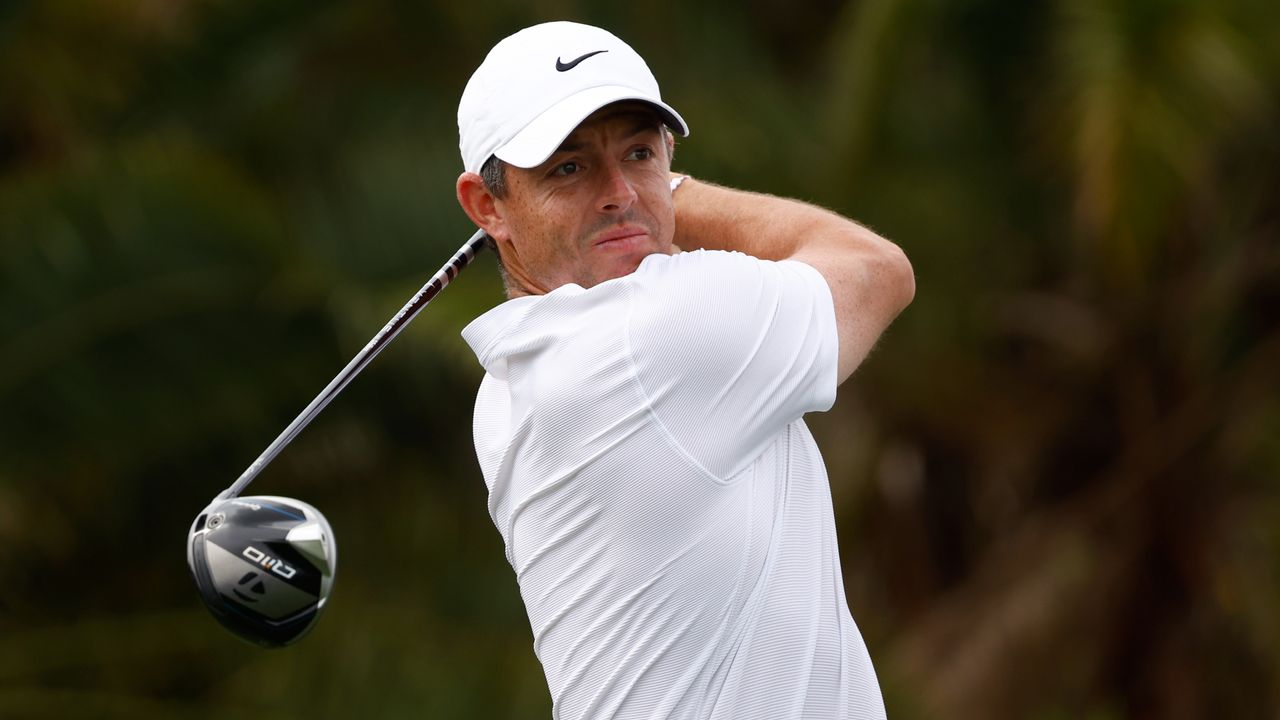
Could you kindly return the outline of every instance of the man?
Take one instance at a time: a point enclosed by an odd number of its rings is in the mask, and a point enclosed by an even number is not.
[[[836,391],[915,292],[910,265],[897,247],[847,219],[795,201],[729,190],[671,174],[672,133],[689,134],[683,118],[665,103],[645,62],[625,43],[601,29],[570,23],[548,23],[523,30],[496,45],[465,88],[459,107],[460,145],[466,170],[456,183],[458,200],[471,219],[488,233],[501,259],[509,300],[471,323],[463,333],[486,370],[473,417],[476,450],[490,494],[489,506],[519,583],[558,718],[749,718],[883,718],[883,702],[867,651],[845,603],[828,483],[820,455],[800,416],[831,407]]]

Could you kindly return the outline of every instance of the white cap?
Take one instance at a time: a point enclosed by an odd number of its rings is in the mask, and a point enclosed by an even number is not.
[[[477,173],[492,154],[515,167],[532,168],[546,160],[584,119],[603,106],[622,100],[640,100],[652,105],[676,134],[689,135],[688,127],[677,112],[661,100],[658,83],[642,58],[628,45],[604,29],[563,21],[540,24],[520,31],[499,42],[473,74],[462,94],[458,110],[460,148],[465,170]]]

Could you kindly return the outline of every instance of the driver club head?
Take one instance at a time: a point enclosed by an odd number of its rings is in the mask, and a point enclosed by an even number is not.
[[[330,594],[336,567],[336,546],[333,533],[325,517],[311,505],[292,498],[269,496],[250,496],[215,500],[198,515],[192,526],[187,543],[187,561],[204,603],[222,625],[246,640],[264,647],[282,647],[299,639],[314,625]]]

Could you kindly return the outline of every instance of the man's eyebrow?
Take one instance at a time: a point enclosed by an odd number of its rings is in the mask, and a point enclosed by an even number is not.
[[[582,143],[567,139],[552,154],[568,152],[574,152],[580,150],[585,146]]]
[[[635,121],[631,131],[628,136],[629,137],[648,131],[657,131],[662,123],[654,115],[644,112],[625,113],[632,117]]]

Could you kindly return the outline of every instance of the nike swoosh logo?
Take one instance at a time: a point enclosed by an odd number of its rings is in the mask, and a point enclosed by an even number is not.
[[[605,50],[599,50],[584,54],[566,64],[557,57],[556,70],[560,72],[565,72],[572,69],[584,60],[588,58],[609,51]]]

